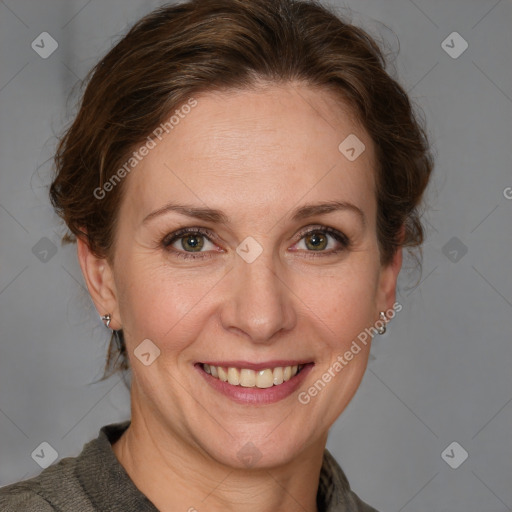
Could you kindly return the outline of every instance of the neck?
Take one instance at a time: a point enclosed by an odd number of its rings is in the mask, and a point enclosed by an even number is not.
[[[302,512],[317,512],[316,498],[327,434],[285,464],[275,467],[243,469],[228,466],[217,461],[184,436],[167,425],[135,406],[132,395],[132,417],[130,427],[113,446],[114,453],[138,489],[162,512],[176,511],[199,512],[203,510],[229,512],[242,509],[247,512],[276,512],[284,510]]]

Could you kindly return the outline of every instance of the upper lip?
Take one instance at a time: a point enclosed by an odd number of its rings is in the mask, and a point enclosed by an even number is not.
[[[304,365],[313,362],[310,360],[278,360],[266,361],[257,363],[238,360],[236,361],[202,361],[201,364],[207,364],[211,366],[222,367],[232,367],[246,369],[250,369],[255,371],[279,367]]]

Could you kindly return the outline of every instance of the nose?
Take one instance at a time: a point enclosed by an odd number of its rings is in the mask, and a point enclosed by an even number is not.
[[[294,309],[293,292],[284,280],[284,276],[278,274],[279,264],[274,264],[271,254],[268,258],[264,251],[253,263],[248,263],[238,256],[234,269],[229,274],[229,292],[221,314],[222,323],[225,329],[239,334],[241,333],[255,343],[271,343],[275,340],[276,334],[281,331],[285,332],[293,328],[296,322],[297,315]]]

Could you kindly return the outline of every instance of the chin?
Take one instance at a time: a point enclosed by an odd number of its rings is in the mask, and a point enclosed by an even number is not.
[[[303,433],[299,439],[290,435],[289,429],[284,429],[278,434],[269,433],[280,423],[276,422],[276,424],[259,432],[250,434],[227,436],[229,440],[224,443],[225,450],[218,443],[214,446],[204,446],[205,450],[209,453],[212,458],[230,468],[254,470],[259,469],[269,469],[289,464],[301,455],[307,443]],[[282,429],[284,422],[276,429]]]

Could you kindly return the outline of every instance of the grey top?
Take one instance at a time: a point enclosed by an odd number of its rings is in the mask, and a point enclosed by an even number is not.
[[[111,424],[102,427],[97,438],[85,444],[80,454],[76,457],[68,457],[43,470],[38,476],[0,488],[0,512],[7,512],[133,512],[158,512],[157,508],[135,485],[113,452],[112,445],[130,425],[129,421]],[[317,499],[319,512],[378,512],[365,503],[351,490],[345,474],[330,453],[325,449],[323,464],[321,470]]]

